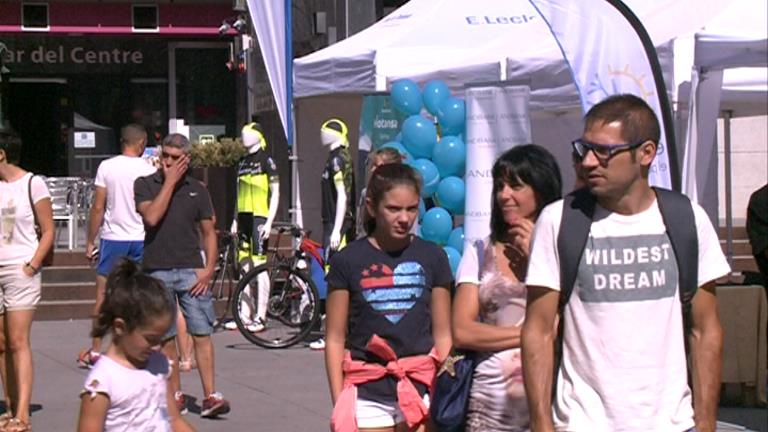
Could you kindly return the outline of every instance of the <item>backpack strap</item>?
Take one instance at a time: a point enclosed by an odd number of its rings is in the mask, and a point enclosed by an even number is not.
[[[578,267],[587,242],[593,218],[596,200],[588,188],[582,188],[565,196],[563,201],[562,216],[558,233],[557,246],[560,268],[560,294],[558,304],[558,312],[559,316],[557,334],[554,351],[552,390],[551,394],[554,402],[556,392],[558,371],[562,360],[562,349],[564,330],[564,322],[563,315],[565,307],[572,293],[578,271]]]
[[[568,302],[576,280],[578,268],[588,237],[594,212],[596,199],[587,188],[582,188],[569,194],[564,198],[561,223],[559,228],[557,244],[560,266],[560,292],[559,309],[561,313],[563,309]]]
[[[692,326],[691,311],[692,300],[698,288],[698,238],[692,205],[690,201],[685,195],[665,189],[654,187],[659,207],[676,259],[678,271],[680,299],[682,306],[686,356],[689,352],[689,338]]]

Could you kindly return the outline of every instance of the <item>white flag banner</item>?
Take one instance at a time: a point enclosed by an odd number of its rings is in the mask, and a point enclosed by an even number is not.
[[[248,7],[257,36],[259,45],[280,117],[286,136],[289,136],[289,128],[288,119],[290,107],[287,100],[287,84],[285,6],[285,0],[247,0]],[[292,144],[289,139],[289,146]]]
[[[530,88],[526,86],[500,84],[485,86],[471,87],[466,90],[466,137],[467,155],[465,177],[466,192],[464,227],[465,233],[465,245],[486,238],[490,233],[490,223],[493,181],[492,176],[492,167],[499,154],[515,146],[532,142],[529,106],[530,98]]]
[[[630,93],[642,98],[654,109],[661,126],[661,135],[656,158],[652,164],[649,180],[652,185],[672,189],[671,168],[667,148],[664,119],[661,98],[666,98],[665,90],[661,95],[657,88],[665,89],[663,81],[657,83],[648,55],[636,29],[612,3],[623,5],[620,1],[592,0],[530,0],[550,28],[570,68],[580,95],[582,107],[586,112],[594,105],[609,96],[622,93]]]

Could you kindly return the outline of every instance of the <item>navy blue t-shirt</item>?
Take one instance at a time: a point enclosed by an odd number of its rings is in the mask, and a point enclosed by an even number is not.
[[[431,317],[431,293],[433,287],[451,288],[452,276],[446,253],[436,244],[415,237],[405,249],[395,252],[386,252],[374,247],[365,236],[351,243],[331,258],[329,274],[325,278],[330,289],[344,289],[349,291],[350,300],[347,337],[347,346],[353,359],[374,363],[387,364],[384,360],[365,350],[372,336],[376,334],[386,340],[399,358],[427,354],[434,346]],[[361,398],[386,403],[396,400],[396,378],[387,376],[380,380],[358,386],[358,394]],[[415,383],[422,394],[427,390],[424,386]]]

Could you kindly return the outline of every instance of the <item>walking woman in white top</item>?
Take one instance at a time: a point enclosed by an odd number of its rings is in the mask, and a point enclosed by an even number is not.
[[[53,246],[54,228],[50,195],[43,179],[18,167],[21,150],[21,141],[16,134],[5,131],[0,131],[0,243],[0,335],[0,371],[3,381],[6,398],[6,412],[0,416],[0,431],[15,432],[31,430],[29,423],[29,409],[33,379],[33,369],[29,335],[36,306],[41,296],[41,269],[44,258]],[[6,367],[6,357],[13,363]],[[40,232],[39,239],[36,231],[37,225]],[[10,377],[5,371],[13,371]]]

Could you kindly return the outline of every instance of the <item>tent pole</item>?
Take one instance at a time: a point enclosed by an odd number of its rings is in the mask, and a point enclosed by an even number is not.
[[[731,149],[731,124],[732,110],[723,111],[724,127],[724,164],[725,184],[724,188],[725,196],[726,242],[726,256],[729,264],[732,268],[734,251],[733,248],[733,226],[732,203],[732,172]]]

